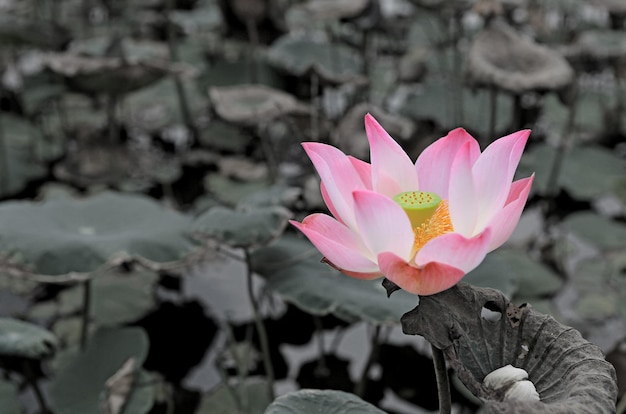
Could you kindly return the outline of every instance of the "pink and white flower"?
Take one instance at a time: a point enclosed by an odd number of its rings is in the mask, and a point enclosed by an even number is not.
[[[337,148],[321,143],[302,143],[321,178],[321,193],[333,217],[319,213],[309,215],[301,222],[290,222],[305,234],[332,266],[354,278],[371,279],[384,276],[406,291],[421,295],[435,294],[454,286],[466,274],[478,266],[489,252],[502,245],[511,235],[518,222],[532,184],[533,176],[515,181],[513,177],[529,135],[530,130],[523,130],[496,140],[481,153],[478,142],[462,128],[455,129],[426,148],[415,163],[369,113],[364,120],[370,147],[370,164],[346,155]]]

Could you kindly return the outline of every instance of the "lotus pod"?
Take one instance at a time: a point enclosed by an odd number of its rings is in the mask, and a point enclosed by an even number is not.
[[[538,313],[525,304],[518,307],[512,303],[500,292],[494,289],[473,287],[463,282],[454,287],[436,295],[420,297],[419,306],[404,315],[401,320],[404,333],[423,336],[436,347],[442,350],[464,384],[475,395],[485,401],[485,414],[512,413],[564,413],[614,413],[617,390],[615,369],[604,358],[599,348],[585,340],[577,330],[559,323],[550,316]],[[526,370],[540,397],[541,401],[502,401],[503,395],[498,395],[481,384],[487,374],[508,364]],[[484,309],[499,313],[499,318],[482,318]]]

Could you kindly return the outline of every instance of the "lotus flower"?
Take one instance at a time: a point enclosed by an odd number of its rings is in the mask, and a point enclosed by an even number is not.
[[[384,276],[404,290],[419,295],[431,295],[445,290],[457,284],[465,274],[477,267],[489,252],[500,246],[509,238],[517,224],[529,193],[534,176],[512,182],[513,177],[529,135],[530,130],[523,130],[496,140],[481,153],[478,142],[461,127],[427,147],[413,164],[409,157],[369,113],[365,118],[365,126],[370,148],[371,164],[346,155],[337,148],[321,143],[302,143],[321,178],[321,192],[326,205],[334,217],[319,213],[309,215],[302,222],[290,221],[293,225],[303,232],[325,257],[325,261],[345,274],[359,279],[372,279]]]

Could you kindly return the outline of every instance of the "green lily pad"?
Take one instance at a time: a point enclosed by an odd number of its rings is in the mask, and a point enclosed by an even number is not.
[[[198,7],[195,7],[191,10],[173,10],[171,14],[171,18],[174,23],[181,27],[184,32],[188,34],[195,34],[214,31],[219,31],[223,29],[224,23],[224,19],[218,3],[213,1],[203,2]]]
[[[339,83],[362,80],[363,63],[361,56],[354,50],[345,45],[337,44],[316,40],[314,36],[295,36],[290,33],[277,39],[268,50],[268,60],[272,65],[293,75],[301,77],[313,72],[328,82]]]
[[[0,355],[36,359],[41,359],[49,356],[54,353],[57,343],[56,337],[49,331],[36,325],[11,318],[0,318]]]
[[[607,125],[606,122],[605,106],[607,102],[612,102],[613,97],[609,95],[590,91],[586,91],[583,89],[580,93],[575,103],[577,106],[573,127],[573,134],[577,136],[586,137],[596,137],[602,135],[606,130]],[[569,113],[569,108],[561,102],[556,95],[548,95],[544,98],[542,110],[542,119],[545,124],[546,134],[554,141],[559,139],[568,121]]]
[[[60,144],[55,146],[47,142],[36,128],[23,119],[11,115],[1,114],[0,119],[0,134],[4,143],[0,147],[0,197],[5,197],[23,190],[29,182],[46,176],[47,170],[41,161],[46,160],[58,155],[61,149]]]
[[[264,414],[281,414],[304,413],[329,414],[386,414],[382,410],[352,394],[346,392],[333,390],[322,390],[305,389],[294,392],[292,392],[277,398],[267,409]]]
[[[488,133],[490,99],[488,90],[479,90],[473,91],[467,88],[462,88],[462,97],[459,97],[456,91],[450,83],[430,80],[422,85],[412,94],[400,108],[400,114],[419,120],[431,119],[445,129],[451,129],[459,126],[454,124],[451,106],[454,99],[462,99],[463,126],[470,131],[476,131],[485,137]],[[509,95],[499,94],[497,102],[496,114],[496,130],[505,130],[511,121],[513,102]],[[493,140],[498,137],[488,137]]]
[[[226,121],[247,126],[254,126],[266,123],[275,118],[287,115],[297,114],[306,115],[310,113],[310,106],[297,100],[295,96],[283,91],[262,85],[250,84],[239,84],[239,85],[209,88],[209,97],[218,115]]]
[[[626,166],[623,160],[611,152],[603,148],[595,146],[588,146],[584,147],[575,147],[565,153],[561,171],[558,180],[558,186],[566,190],[572,197],[582,200],[591,200],[600,196],[613,193],[626,173]],[[535,179],[532,190],[543,195],[547,194],[548,190],[547,186],[551,167],[555,159],[556,150],[546,144],[539,144],[524,153],[517,172],[520,177],[535,173]]]
[[[475,269],[467,274],[463,279],[463,281],[472,285],[482,287],[490,287],[500,290],[505,294],[510,297],[517,291],[517,275],[511,265],[507,260],[507,257],[503,255],[501,249],[487,255],[484,261]]]
[[[71,38],[69,31],[53,22],[41,19],[27,19],[4,12],[0,16],[0,42],[4,45],[12,44],[19,46],[32,46],[45,49],[60,49],[70,42]]]
[[[137,367],[141,367],[147,355],[149,345],[146,333],[140,328],[100,329],[90,340],[86,349],[82,352],[75,350],[68,351],[59,356],[57,374],[52,380],[49,387],[50,404],[56,414],[97,414],[101,412],[99,407],[106,394],[105,384],[122,366],[129,358],[134,357]],[[138,385],[150,380],[149,375],[138,371],[130,394],[122,413],[133,414],[143,414],[149,411],[153,403],[153,390],[152,386]]]
[[[178,260],[194,248],[186,233],[188,222],[181,214],[164,209],[161,205],[149,198],[142,196],[106,192],[86,199],[55,199],[38,203],[18,201],[0,203],[0,226],[3,230],[0,235],[0,252],[34,266],[35,271],[46,274],[64,274],[72,271],[85,272],[92,271],[104,263],[114,254],[124,252],[160,262]]]
[[[0,406],[5,414],[21,414],[22,410],[21,405],[18,398],[18,390],[15,384],[4,380],[0,380]]]
[[[183,124],[185,120],[181,111],[175,81],[169,77],[150,86],[127,95],[124,101],[124,107],[127,116],[133,124],[147,131],[156,132],[171,124]],[[194,79],[182,78],[181,82],[187,99],[190,111],[192,116],[204,115],[209,101],[199,89]]]
[[[97,325],[106,326],[114,326],[136,321],[147,314],[155,305],[154,288],[158,278],[158,274],[147,271],[139,271],[131,273],[109,273],[101,275],[93,279],[90,284],[91,294],[91,304],[89,312],[91,320]],[[49,302],[40,302],[31,309],[29,315],[34,318],[55,315],[61,316],[79,313],[82,309],[83,303],[84,286],[78,285],[66,289],[60,293],[55,301]]]
[[[102,93],[120,95],[141,89],[158,81],[169,73],[169,69],[163,62],[130,62],[118,57],[92,57],[76,55],[68,53],[60,53],[56,54],[48,54],[45,59],[45,66],[54,73],[63,76],[69,89],[89,95]]]
[[[237,400],[229,388],[223,384],[219,385],[215,390],[203,396],[199,406],[194,414],[262,414],[271,401],[268,396],[267,391],[267,384],[264,380],[252,378],[247,378],[243,383],[233,387],[233,391],[237,396]]]
[[[232,153],[244,153],[247,147],[251,144],[254,136],[250,133],[246,133],[242,128],[224,122],[219,120],[213,120],[207,127],[203,128],[200,132],[199,140],[202,145],[217,150]]]
[[[577,315],[588,321],[602,321],[609,317],[614,316],[619,312],[621,306],[625,312],[626,308],[620,305],[626,295],[626,285],[620,286],[616,282],[615,270],[606,261],[596,260],[586,260],[578,264],[571,278],[571,285],[578,292],[578,296],[572,305]]]
[[[525,299],[544,297],[556,293],[563,284],[563,280],[549,268],[541,263],[530,258],[525,251],[517,249],[501,248],[489,254],[481,265],[464,277],[463,281],[470,284],[481,287],[489,287],[500,290],[508,297],[516,296]]]
[[[233,179],[217,173],[212,173],[205,176],[204,183],[205,188],[218,198],[221,202],[231,205],[236,205],[250,195],[262,191],[264,191],[270,187],[269,183],[260,181],[252,182],[245,182]]]
[[[284,230],[291,215],[289,211],[279,206],[261,207],[244,210],[234,210],[218,206],[210,209],[195,219],[192,225],[192,231],[201,235],[216,239],[230,246],[248,248],[255,246],[263,246],[280,236]]]
[[[401,314],[416,305],[419,297],[400,290],[389,299],[381,283],[382,279],[374,280],[359,280],[343,275],[320,262],[321,256],[315,248],[308,241],[288,233],[271,246],[259,249],[252,253],[252,269],[267,280],[267,287],[280,295],[287,301],[310,313],[321,316],[332,314],[348,322],[365,321],[375,324],[384,324],[397,323]]]
[[[240,205],[241,207],[250,206],[258,207],[281,206],[290,206],[298,199],[301,193],[301,189],[297,187],[290,187],[280,184],[276,184],[265,190],[253,193],[241,200]]]
[[[573,233],[577,236],[603,251],[622,250],[626,249],[626,225],[604,217],[592,212],[586,211],[571,214],[564,219],[562,223],[563,227]]]

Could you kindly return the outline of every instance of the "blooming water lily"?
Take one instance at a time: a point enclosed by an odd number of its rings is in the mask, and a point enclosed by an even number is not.
[[[333,146],[311,142],[302,144],[321,178],[321,190],[325,203],[334,217],[319,213],[309,215],[300,223],[292,220],[293,225],[303,232],[325,257],[325,261],[345,274],[359,279],[371,279],[384,276],[406,291],[420,295],[431,295],[447,289],[458,283],[464,275],[478,266],[489,252],[500,246],[509,238],[517,224],[529,193],[534,176],[514,181],[513,177],[529,135],[530,130],[523,130],[496,140],[481,153],[478,142],[462,128],[455,129],[426,148],[415,163],[370,114],[365,116],[365,125],[370,147],[370,164],[347,155]]]

